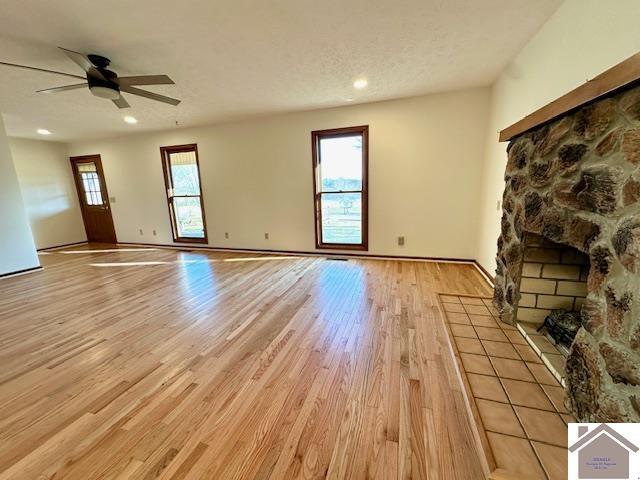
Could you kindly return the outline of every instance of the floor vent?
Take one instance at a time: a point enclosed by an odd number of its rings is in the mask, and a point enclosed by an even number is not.
[[[340,257],[327,257],[327,260],[336,261],[349,261],[349,259],[348,258]]]

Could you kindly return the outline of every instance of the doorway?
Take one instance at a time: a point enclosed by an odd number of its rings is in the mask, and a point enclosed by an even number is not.
[[[111,213],[110,205],[100,155],[88,155],[70,158],[87,237],[89,242],[112,243],[117,243],[114,225]]]

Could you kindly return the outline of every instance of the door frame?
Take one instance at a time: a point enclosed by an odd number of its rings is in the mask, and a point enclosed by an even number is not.
[[[86,203],[84,198],[82,186],[79,182],[78,174],[76,164],[85,162],[89,160],[95,163],[97,171],[99,175],[102,190],[104,193],[103,197],[107,211],[108,211],[111,225],[113,232],[113,243],[118,243],[115,227],[113,220],[108,192],[100,155],[98,154],[89,154],[91,155],[74,156],[70,158],[70,162],[75,186],[78,197],[79,204],[83,220],[87,241],[91,241],[89,238],[89,232],[87,226],[87,220]]]

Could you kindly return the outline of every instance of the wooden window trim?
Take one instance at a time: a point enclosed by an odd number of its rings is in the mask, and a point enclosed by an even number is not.
[[[363,251],[368,251],[368,164],[369,142],[368,125],[311,131],[312,143],[312,163],[314,206],[314,216],[316,249],[350,250]],[[318,192],[319,172],[318,168],[320,159],[319,142],[321,138],[335,138],[354,135],[355,134],[361,134],[363,139],[362,172],[362,243],[358,244],[349,244],[327,243],[322,242],[321,231],[322,220],[321,201],[320,203],[322,192]]]
[[[197,144],[184,144],[186,145],[166,146],[160,147],[163,172],[163,176],[165,184],[165,192],[172,231],[173,241],[177,243],[197,243],[208,244],[208,238],[203,196],[201,176]],[[171,170],[168,166],[170,154],[174,153],[193,152],[195,153],[196,165],[197,166],[200,195],[199,195],[203,221],[204,238],[180,237],[178,233],[175,216],[173,212],[172,198],[167,194],[171,186],[169,181],[171,177]],[[195,197],[196,195],[190,196],[179,196],[182,197]],[[171,179],[171,184],[174,182]]]

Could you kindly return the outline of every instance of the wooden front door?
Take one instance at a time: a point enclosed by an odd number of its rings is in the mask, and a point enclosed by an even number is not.
[[[100,155],[89,155],[88,156],[74,157],[70,158],[88,241],[104,243],[117,243],[114,225],[111,213],[108,194],[104,177]]]

